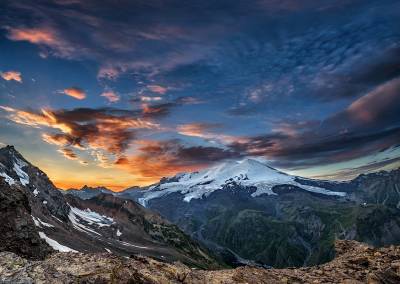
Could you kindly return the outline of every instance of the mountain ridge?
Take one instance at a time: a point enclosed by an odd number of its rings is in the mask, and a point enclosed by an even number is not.
[[[9,191],[21,192],[22,196],[11,195],[14,199],[26,201],[25,207],[19,206],[22,218],[14,219],[12,224],[24,224],[27,233],[31,234],[36,243],[46,243],[55,250],[64,251],[99,252],[109,251],[120,255],[143,254],[165,261],[181,261],[195,267],[218,267],[219,265],[207,250],[191,239],[176,226],[163,219],[158,213],[153,212],[149,209],[145,209],[133,201],[120,199],[111,195],[97,196],[87,200],[82,200],[71,195],[63,195],[53,184],[44,172],[31,164],[11,145],[0,149],[0,180],[3,186],[0,190],[4,192]],[[12,204],[19,204],[12,200],[3,204],[7,205],[3,209],[4,216],[9,216],[14,209]],[[9,229],[3,227],[9,223],[0,224],[0,230],[9,231]],[[15,244],[11,243],[1,249],[12,248]],[[44,257],[36,250],[37,257]],[[14,239],[19,239],[16,232]],[[112,202],[108,198],[113,198]]]

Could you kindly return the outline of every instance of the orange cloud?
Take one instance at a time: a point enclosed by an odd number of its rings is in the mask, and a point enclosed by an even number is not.
[[[60,130],[65,133],[71,133],[71,128],[66,124],[57,120],[53,112],[49,110],[41,109],[41,113],[37,113],[20,110],[5,106],[0,106],[0,108],[10,113],[8,118],[16,123],[31,126],[37,128],[41,126],[45,126]]]
[[[74,151],[68,148],[62,148],[57,151],[61,153],[62,153],[65,158],[72,160],[77,160],[78,158],[78,156],[73,152]]]
[[[140,177],[142,182],[150,183],[160,179],[161,177],[170,176],[180,172],[189,172],[198,170],[206,167],[213,163],[223,160],[237,157],[237,153],[233,152],[229,150],[216,147],[190,146],[184,146],[177,140],[156,141],[152,140],[139,140],[135,143],[137,147],[135,154],[128,156],[123,156],[115,162],[115,166],[131,173],[136,177]]]
[[[17,71],[9,71],[5,72],[1,72],[0,75],[4,80],[8,81],[12,80],[16,81],[20,83],[22,83],[22,80],[21,73]]]
[[[79,100],[82,100],[86,98],[86,94],[82,89],[75,87],[70,87],[72,88],[67,88],[63,90],[63,93],[66,95],[70,96]]]
[[[159,85],[148,85],[147,88],[151,91],[155,93],[157,93],[161,95],[163,95],[169,90],[165,87],[163,87]]]
[[[48,27],[30,28],[21,27],[17,28],[7,27],[8,33],[7,37],[11,40],[18,41],[25,41],[41,46],[46,46],[51,48],[54,55],[64,57],[71,57],[74,52],[76,52],[75,47],[69,44],[65,41],[52,29]],[[42,50],[41,55],[42,56],[46,57],[49,50]]]
[[[57,41],[54,33],[50,30],[43,29],[39,28],[10,28],[8,38],[15,41],[27,41],[31,43],[38,44],[43,44],[52,45],[56,43]]]
[[[110,103],[118,102],[120,100],[120,96],[114,92],[112,91],[107,91],[103,93],[102,92],[101,96],[106,98]]]
[[[209,131],[218,127],[220,126],[217,124],[197,123],[193,123],[189,124],[184,124],[177,127],[178,134],[179,133],[183,135],[196,137],[209,138],[216,136],[211,134],[210,135]]]
[[[206,166],[206,164],[202,165],[198,163],[192,164],[186,161],[180,160],[173,152],[174,145],[167,142],[153,141],[148,140],[144,141],[136,141],[137,145],[139,145],[138,154],[127,157],[122,157],[115,162],[116,167],[122,169],[131,173],[138,177],[141,182],[149,183],[158,181],[160,178],[173,175],[179,172],[194,171]]]
[[[16,123],[38,128],[44,127],[54,129],[59,131],[59,133],[50,134],[48,133],[42,134],[42,138],[45,142],[59,146],[65,157],[74,158],[70,153],[66,154],[65,147],[72,147],[83,150],[90,150],[90,154],[97,160],[102,167],[108,163],[104,157],[110,156],[119,157],[129,146],[131,140],[135,139],[136,129],[160,129],[159,125],[147,119],[140,116],[140,112],[136,111],[92,109],[60,110],[56,111],[48,110],[43,110],[39,112],[26,111],[4,106],[0,106],[0,108],[9,113],[8,118]]]

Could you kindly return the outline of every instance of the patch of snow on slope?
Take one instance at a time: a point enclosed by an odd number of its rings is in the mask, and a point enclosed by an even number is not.
[[[34,189],[33,193],[35,197],[39,194],[39,192],[35,187],[35,191]]]
[[[98,235],[102,235],[97,232],[80,223],[79,220],[72,210],[73,209],[71,209],[68,216],[71,223],[73,224],[74,228],[82,232],[88,233],[92,233]]]
[[[31,215],[32,218],[34,222],[37,227],[43,227],[41,226],[48,227],[54,227],[54,226],[41,220],[40,218],[36,217],[35,217]]]
[[[116,234],[118,237],[122,235],[122,233],[118,228]]]
[[[77,251],[66,246],[62,245],[56,241],[48,237],[47,236],[44,232],[39,232],[39,234],[40,238],[44,239],[52,248],[58,251],[63,252],[77,252]]]
[[[22,170],[23,167],[27,166],[27,164],[19,159],[15,157],[14,160],[14,166],[13,168],[16,173],[19,177],[21,184],[25,186],[25,185],[29,184],[29,177],[27,173]]]
[[[148,249],[148,247],[143,246],[139,246],[129,243],[121,241],[118,242],[125,246],[129,246],[138,248],[143,249]]]
[[[0,172],[0,176],[4,177],[6,182],[11,186],[11,185],[15,184],[15,180],[9,176],[4,172]]]
[[[105,226],[109,226],[114,223],[114,222],[113,218],[107,216],[101,215],[99,213],[92,211],[89,209],[82,210],[78,208],[72,207],[71,208],[74,214],[75,214],[85,221],[89,224],[95,224],[101,227]]]
[[[70,206],[69,219],[75,228],[81,231],[93,233],[99,235],[99,233],[88,227],[88,225],[95,225],[99,227],[109,226],[113,224],[114,222],[113,218],[102,215],[89,209],[81,210],[81,209]]]
[[[189,202],[193,199],[200,199],[208,196],[213,192],[226,186],[228,187],[236,184],[243,186],[253,186],[258,189],[251,195],[255,197],[263,194],[274,195],[272,188],[277,185],[293,185],[308,191],[322,194],[340,196],[345,196],[345,193],[331,191],[318,187],[303,185],[295,181],[296,177],[284,173],[270,167],[258,161],[250,159],[246,159],[242,161],[227,162],[199,172],[176,175],[177,181],[164,183],[150,188],[138,200],[141,205],[146,206],[148,201],[152,199],[161,197],[165,195],[177,192],[184,195],[184,201]]]

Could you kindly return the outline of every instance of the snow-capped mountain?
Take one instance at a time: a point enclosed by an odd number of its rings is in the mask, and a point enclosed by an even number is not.
[[[252,263],[256,262],[276,267],[311,265],[326,261],[333,256],[333,241],[339,238],[362,240],[373,245],[382,245],[400,242],[400,196],[397,191],[400,180],[400,170],[365,175],[348,182],[340,182],[309,179],[286,174],[256,160],[247,159],[240,161],[226,162],[198,172],[179,174],[173,177],[160,179],[160,182],[149,187],[120,193],[122,197],[132,199],[157,212],[179,226],[183,230],[218,254],[229,263]]]
[[[209,195],[218,190],[239,186],[246,187],[251,187],[256,189],[250,196],[255,197],[265,194],[270,195],[276,195],[272,188],[279,185],[291,185],[304,190],[315,193],[342,197],[347,194],[344,192],[332,191],[322,187],[303,184],[299,182],[301,178],[284,173],[263,163],[253,159],[247,159],[240,161],[233,161],[222,163],[199,172],[179,174],[171,178],[163,180],[159,183],[150,187],[143,192],[143,196],[137,199],[145,207],[149,200],[173,193],[179,193],[183,195],[183,200],[189,202],[193,199],[200,199]]]
[[[168,261],[179,261],[201,267],[211,266],[216,264],[212,257],[208,257],[208,252],[194,242],[177,227],[150,210],[142,207],[134,201],[121,199],[112,195],[102,193],[101,190],[86,189],[97,193],[92,199],[81,199],[69,194],[63,195],[53,184],[44,172],[31,164],[11,145],[0,149],[0,199],[3,203],[0,207],[0,214],[5,220],[0,219],[0,240],[6,243],[4,250],[11,250],[33,258],[42,258],[52,249],[64,252],[110,252],[121,255],[141,254]],[[30,242],[25,240],[28,235]]]

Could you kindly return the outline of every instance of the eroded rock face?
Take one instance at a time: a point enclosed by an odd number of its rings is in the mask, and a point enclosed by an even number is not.
[[[179,263],[171,264],[159,262],[150,258],[137,256],[126,258],[108,254],[58,253],[52,255],[43,261],[33,261],[22,258],[13,253],[5,252],[0,253],[0,283],[7,283],[185,283],[189,284],[206,283],[222,284],[237,283],[400,283],[400,246],[391,246],[386,248],[374,249],[364,244],[353,241],[336,241],[336,248],[337,257],[332,261],[323,265],[293,269],[266,269],[250,267],[241,267],[236,269],[212,271],[200,270],[193,270]]]
[[[30,214],[31,212],[28,199],[24,192],[17,186],[9,186],[9,184],[5,182],[3,178],[0,178],[0,251],[11,251],[28,258],[37,259],[42,259],[53,250],[40,238]]]

